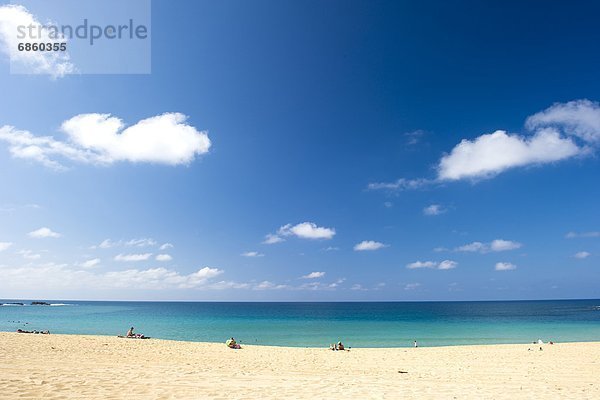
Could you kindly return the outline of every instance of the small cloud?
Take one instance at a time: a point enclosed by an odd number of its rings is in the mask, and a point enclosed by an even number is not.
[[[329,252],[330,251],[339,251],[339,247],[330,246],[328,247],[323,249],[323,251]]]
[[[425,131],[421,130],[415,130],[415,131],[404,133],[404,135],[406,138],[406,145],[411,146],[413,146],[419,143],[425,134]]]
[[[511,263],[507,262],[498,262],[497,264],[496,262],[495,269],[497,271],[503,271],[514,270],[518,267],[517,266]]]
[[[255,251],[249,251],[241,254],[242,256],[247,257],[262,257],[265,255]]]
[[[370,241],[363,241],[359,243],[354,246],[354,251],[373,251],[388,247],[388,245],[384,244],[383,243],[369,240]]]
[[[93,268],[100,264],[101,260],[99,258],[95,258],[93,259],[87,260],[79,264],[82,268],[87,268],[85,269]]]
[[[446,212],[446,209],[442,208],[442,206],[438,204],[431,204],[423,209],[423,214],[427,216],[434,216],[439,215]]]
[[[422,285],[419,283],[408,283],[404,286],[404,290],[414,290],[420,287]]]
[[[273,234],[268,234],[265,236],[265,240],[261,243],[266,244],[272,244],[279,243],[284,241],[286,240],[277,235]]]
[[[172,260],[172,256],[168,254],[158,254],[155,258],[157,261],[166,262],[170,261]]]
[[[387,208],[389,208],[393,207],[393,203],[389,201],[385,201],[387,202],[384,202],[384,206]]]
[[[570,239],[573,238],[585,238],[600,237],[600,231],[592,231],[588,232],[579,232],[581,233],[574,232],[570,232],[565,235],[565,237]]]
[[[132,247],[146,247],[153,246],[157,245],[157,243],[154,239],[148,238],[141,238],[139,239],[132,239],[124,243],[125,246]]]
[[[500,239],[496,239],[491,242],[487,243],[478,242],[474,242],[455,248],[454,251],[463,252],[478,252],[480,253],[497,252],[513,250],[522,247],[522,244],[518,242]]]
[[[436,182],[431,180],[425,179],[410,179],[400,178],[395,181],[391,182],[383,182],[369,183],[367,187],[368,190],[384,190],[393,191],[414,190],[434,183]]]
[[[98,246],[92,246],[92,248],[96,248],[96,247],[104,249],[110,248],[115,246],[118,244],[108,239],[103,240]]]
[[[447,270],[456,268],[459,264],[455,261],[449,260],[444,260],[440,262],[434,261],[417,261],[406,265],[406,268],[411,269],[417,269],[426,268],[442,270]]]
[[[319,227],[315,223],[311,222],[304,222],[293,226],[290,224],[284,226],[279,229],[278,234],[284,236],[288,236],[293,235],[300,238],[309,239],[330,239],[336,234],[335,229],[331,228]]]
[[[272,244],[281,242],[285,240],[284,237],[293,236],[304,239],[318,240],[323,239],[327,240],[332,238],[336,233],[335,229],[331,228],[321,227],[312,222],[304,222],[296,225],[287,224],[279,228],[276,234],[267,234],[263,244]]]
[[[256,285],[251,289],[256,290],[276,290],[285,289],[289,287],[286,285],[279,284],[275,284],[269,281],[262,281]]]
[[[578,259],[584,259],[590,256],[592,254],[586,251],[582,251],[575,254],[574,257]]]
[[[37,260],[41,258],[41,255],[33,252],[34,251],[28,250],[20,250],[20,251],[16,253],[23,256],[23,258],[31,260]]]
[[[158,243],[154,239],[150,238],[138,238],[129,240],[126,241],[122,240],[114,241],[110,239],[106,239],[97,245],[91,246],[92,249],[100,248],[105,249],[117,247],[149,247],[156,246]],[[168,243],[162,245],[160,249],[163,250],[173,246]]]
[[[491,251],[495,252],[513,250],[522,247],[522,244],[517,242],[506,240],[500,239],[496,239],[491,242],[490,247]]]
[[[437,247],[432,250],[435,252],[442,252],[449,251],[449,249],[444,247]]]
[[[473,242],[469,244],[468,244],[455,248],[455,251],[466,252],[483,252],[487,251],[488,247],[489,246],[485,245],[481,242]]]
[[[368,289],[363,287],[361,284],[353,284],[350,288],[351,290],[358,291],[367,291]]]
[[[421,261],[418,261],[411,263],[406,266],[409,269],[429,268],[434,268],[438,266],[437,262],[431,261],[427,261],[423,262]]]
[[[31,232],[30,231],[28,235],[33,238],[58,238],[62,236],[61,234],[57,233],[46,227],[43,227]]]
[[[11,247],[14,244],[11,242],[0,242],[0,252],[4,251]]]
[[[342,278],[338,279],[334,282],[327,285],[328,288],[332,288],[332,289],[336,288],[346,280],[345,278]]]
[[[147,260],[151,257],[152,253],[146,253],[142,254],[120,254],[114,257],[115,262],[116,261],[123,262],[132,262],[145,261]]]
[[[173,244],[169,243],[165,243],[161,245],[159,249],[162,251],[166,250],[170,248],[173,248],[174,247]]]
[[[314,279],[323,277],[325,274],[325,272],[312,272],[308,274],[301,277],[303,279]]]
[[[444,260],[438,264],[438,269],[442,270],[455,269],[458,264],[457,262],[450,260]]]

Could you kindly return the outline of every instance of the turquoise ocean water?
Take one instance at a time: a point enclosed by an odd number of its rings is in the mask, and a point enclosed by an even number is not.
[[[97,302],[45,300],[53,306],[13,305],[0,305],[0,331],[14,331],[19,328],[30,330],[49,330],[53,333],[110,335],[124,334],[131,325],[139,332],[157,338],[195,341],[224,342],[230,335],[245,344],[322,347],[339,340],[352,347],[410,347],[415,339],[422,346],[510,343],[527,343],[539,338],[558,342],[581,341],[600,341],[600,300],[523,301],[493,302],[350,302],[328,303],[245,303],[185,302]],[[0,300],[2,304],[15,301],[30,304],[31,300]]]

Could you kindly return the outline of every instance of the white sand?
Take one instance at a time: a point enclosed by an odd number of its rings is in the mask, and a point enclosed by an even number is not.
[[[181,342],[161,340],[134,340],[100,336],[46,335],[0,333],[0,399],[299,399],[558,399],[600,399],[600,342],[544,345],[541,352],[538,346],[525,344],[426,348],[354,349],[348,352],[334,352],[326,349],[247,346],[240,350],[232,350],[221,344]]]

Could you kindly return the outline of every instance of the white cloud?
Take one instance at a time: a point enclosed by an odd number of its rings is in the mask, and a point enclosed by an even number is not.
[[[404,290],[414,290],[420,287],[422,285],[419,283],[408,283],[404,286]]]
[[[568,238],[583,238],[600,237],[600,231],[591,231],[589,232],[581,232],[579,233],[575,232],[571,232],[567,233],[565,237]]]
[[[562,103],[557,103],[545,110],[529,117],[524,125],[530,134],[510,134],[503,130],[481,135],[473,139],[464,139],[440,159],[437,168],[437,178],[432,180],[423,178],[413,179],[401,178],[393,182],[370,183],[367,188],[373,190],[382,189],[394,191],[423,188],[423,186],[465,179],[478,180],[492,177],[509,169],[531,165],[539,165],[556,162],[580,155],[586,155],[595,151],[600,144],[600,103],[585,99]]]
[[[465,252],[478,252],[480,253],[497,252],[512,250],[522,247],[522,244],[518,242],[501,239],[496,239],[489,243],[474,242],[460,246],[454,249],[454,251]]]
[[[147,260],[151,257],[152,253],[145,253],[141,254],[120,254],[114,257],[115,262],[116,261],[125,262],[132,262],[145,261]]]
[[[547,128],[536,132],[532,137],[525,137],[514,134],[509,136],[505,131],[499,130],[493,133],[480,136],[471,141],[466,139],[454,147],[451,152],[440,160],[438,168],[438,179],[443,180],[458,180],[467,178],[474,179],[491,177],[511,168],[533,164],[544,164],[569,158],[581,153],[583,151],[569,138],[562,138],[559,132],[551,128]]]
[[[0,267],[0,271],[3,277],[0,281],[0,290],[15,290],[22,291],[32,287],[37,289],[44,288],[49,288],[65,293],[66,290],[100,290],[121,288],[158,290],[171,289],[212,289],[209,280],[225,272],[217,268],[204,267],[190,274],[185,274],[164,268],[136,269],[98,273],[88,269],[73,269],[64,264],[45,263],[37,265],[30,265],[16,268]]]
[[[108,239],[106,239],[100,243],[97,247],[104,249],[110,248],[115,246],[118,244]],[[91,246],[94,248],[97,246]]]
[[[85,261],[80,264],[79,265],[83,268],[93,268],[100,264],[101,260],[98,258],[93,258],[95,259],[90,259]]]
[[[286,240],[277,235],[273,234],[268,234],[265,236],[265,240],[261,243],[266,244],[272,244],[279,243],[284,241]]]
[[[359,243],[354,246],[354,251],[373,251],[378,250],[382,248],[388,247],[389,246],[380,242],[372,241],[368,241],[366,240]]]
[[[61,234],[57,233],[46,227],[43,227],[28,233],[29,236],[33,238],[58,238],[62,236]]]
[[[404,133],[404,135],[407,139],[406,140],[406,144],[409,146],[413,146],[420,142],[420,141],[425,134],[425,131],[421,130],[414,130],[416,131],[408,132]]]
[[[459,264],[455,261],[449,260],[444,260],[440,262],[434,261],[417,261],[406,265],[406,268],[411,269],[415,269],[428,268],[442,270],[447,270],[456,268]]]
[[[303,279],[314,279],[323,277],[325,274],[325,272],[319,272],[315,271],[301,277]]]
[[[351,290],[358,291],[367,291],[368,289],[363,287],[361,284],[353,284],[350,288]]]
[[[269,281],[262,281],[254,286],[252,289],[255,290],[274,290],[285,289],[289,287],[287,285],[277,284],[276,284]]]
[[[262,257],[265,255],[256,251],[249,251],[241,254],[242,256],[247,257]]]
[[[437,267],[437,262],[430,261],[420,262],[422,261],[417,261],[412,263],[411,263],[406,266],[409,269],[428,268],[433,268]]]
[[[344,282],[345,282],[346,279],[345,278],[341,278],[339,279],[338,279],[334,282],[327,285],[328,288],[334,289],[336,288]]]
[[[20,5],[4,5],[0,7],[0,51],[4,53],[11,61],[11,70],[18,72],[34,74],[48,74],[54,78],[63,77],[64,75],[76,72],[76,68],[70,60],[69,52],[41,51],[18,51],[18,44],[24,40],[17,38],[17,27],[33,25],[38,26],[43,25],[24,7]],[[44,28],[40,32],[40,37],[39,42],[50,43],[55,43],[66,42],[68,38],[52,38],[48,29]],[[31,39],[25,40],[31,43]]]
[[[438,204],[431,204],[423,209],[423,214],[428,216],[432,216],[439,215],[447,211],[440,205]]]
[[[491,242],[490,246],[490,250],[495,252],[512,250],[515,249],[522,247],[522,244],[517,242],[500,239],[496,239]]]
[[[276,234],[267,234],[263,244],[272,244],[281,242],[285,240],[284,237],[291,236],[295,236],[299,238],[316,240],[321,239],[331,239],[336,234],[335,229],[331,228],[320,227],[312,222],[304,222],[296,225],[287,224],[279,228]]]
[[[252,287],[249,283],[229,281],[219,281],[217,282],[211,283],[204,285],[204,288],[214,290],[218,290],[239,289],[248,289]]]
[[[30,260],[37,260],[41,258],[41,255],[37,253],[35,253],[31,250],[21,250],[16,253],[20,255],[24,258]]]
[[[279,229],[278,233],[283,236],[288,236],[293,235],[300,238],[309,239],[330,239],[336,234],[335,229],[331,228],[319,227],[314,223],[310,222],[304,222],[293,226],[290,224],[284,226]]]
[[[328,247],[323,249],[323,251],[329,252],[330,251],[338,251],[339,249],[339,247],[332,246],[328,246]]]
[[[442,270],[455,269],[458,264],[457,262],[450,260],[444,260],[438,264],[438,269]]]
[[[173,244],[169,243],[165,243],[161,245],[159,249],[162,251],[166,250],[170,248],[173,248],[174,247]]]
[[[586,251],[580,251],[582,252],[578,252],[573,256],[576,258],[580,259],[584,259],[590,256],[592,254]]]
[[[13,243],[11,242],[0,242],[0,252],[7,250],[7,249],[13,245]]]
[[[10,152],[14,157],[36,161],[48,167],[59,170],[66,169],[59,160],[65,159],[70,161],[97,165],[108,165],[122,161],[137,163],[151,163],[171,165],[189,164],[198,155],[208,153],[211,143],[206,132],[197,131],[193,126],[186,124],[187,117],[179,113],[167,113],[141,120],[132,126],[126,127],[123,121],[109,114],[95,114],[80,114],[62,123],[61,130],[67,135],[68,141],[57,140],[50,136],[36,136],[26,131],[20,131],[9,125],[0,128],[0,139],[8,143]]]
[[[496,262],[495,269],[497,271],[503,271],[514,270],[518,267],[517,266],[511,263],[507,262],[498,262],[497,264]]]
[[[172,256],[168,254],[159,254],[154,258],[158,261],[165,262],[170,261],[172,260]]]
[[[175,271],[162,268],[153,268],[145,270],[132,269],[123,271],[119,271],[107,272],[104,276],[108,279],[114,281],[113,285],[117,287],[130,287],[152,289],[162,289],[173,288],[188,289],[200,287],[206,283],[208,279],[215,277],[224,272],[216,268],[205,267],[193,273],[186,275],[182,275]]]
[[[141,247],[156,246],[157,242],[153,239],[149,238],[141,238],[139,239],[132,239],[126,242],[125,241],[125,246],[136,247]]]
[[[110,239],[105,239],[98,245],[91,246],[92,249],[100,248],[105,249],[124,246],[127,247],[149,247],[156,246],[157,242],[151,238],[138,238],[132,239],[126,241],[122,240],[114,241]],[[159,249],[164,250],[169,247],[167,247],[163,244]],[[169,246],[172,247],[172,245]]]
[[[488,246],[481,242],[472,242],[472,243],[461,246],[456,248],[455,251],[470,252],[485,252],[488,250]]]
[[[587,142],[600,142],[600,104],[586,99],[582,99],[563,103],[556,103],[547,109],[531,116],[526,121],[526,127],[530,130],[547,127],[553,127],[562,131],[569,135],[574,135]]]
[[[386,190],[395,191],[410,190],[417,189],[435,182],[427,179],[410,179],[400,178],[393,182],[383,182],[369,183],[367,187],[370,190]]]

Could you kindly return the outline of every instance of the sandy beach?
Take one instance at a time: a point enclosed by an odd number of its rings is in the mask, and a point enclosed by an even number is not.
[[[240,350],[229,350],[224,344],[183,342],[153,339],[135,340],[101,336],[48,335],[0,333],[0,399],[236,399],[282,399],[383,398],[480,399],[553,398],[600,399],[600,343],[569,343],[539,346],[524,344],[422,348],[363,349],[333,352],[327,349],[245,346]]]

